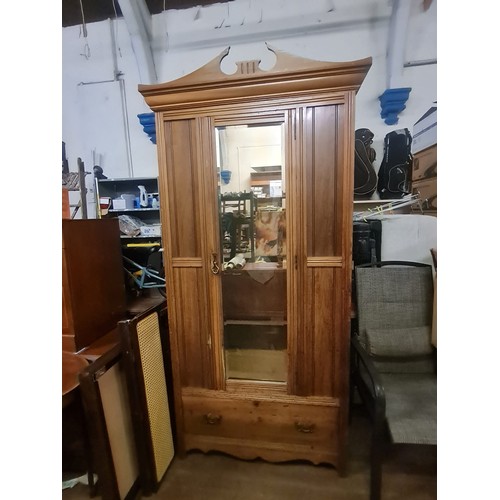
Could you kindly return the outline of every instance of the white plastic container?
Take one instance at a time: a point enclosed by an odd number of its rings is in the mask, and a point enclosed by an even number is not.
[[[153,224],[155,225],[147,225],[141,226],[141,235],[144,236],[156,236],[160,237],[161,235],[161,225],[157,224],[159,225]]]
[[[135,194],[122,194],[121,197],[125,202],[125,208],[128,209],[133,209],[134,207]]]

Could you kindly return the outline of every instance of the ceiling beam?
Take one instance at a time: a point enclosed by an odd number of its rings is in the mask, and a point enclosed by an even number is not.
[[[387,55],[387,69],[386,84],[388,89],[401,87],[403,75],[404,63],[406,49],[407,35],[409,23],[412,0],[394,0],[389,29]]]
[[[379,98],[381,106],[381,117],[387,125],[395,125],[399,122],[398,114],[404,110],[411,91],[411,87],[402,87],[403,79],[404,60],[406,49],[406,37],[409,23],[411,6],[412,0],[393,0],[392,12],[389,27],[386,63],[386,82],[387,88]]]
[[[145,84],[152,84],[157,83],[157,75],[151,45],[151,16],[144,0],[118,0],[130,37],[138,68],[140,83]]]
[[[338,12],[334,11],[321,14],[310,14],[291,19],[276,19],[255,23],[241,24],[210,29],[183,31],[172,30],[169,34],[169,47],[179,49],[192,49],[222,46],[228,46],[245,43],[255,42],[256,39],[269,41],[274,39],[328,32],[335,30],[351,29],[355,26],[389,21],[391,14],[391,7],[381,3],[374,12],[369,16],[359,9],[345,9]]]

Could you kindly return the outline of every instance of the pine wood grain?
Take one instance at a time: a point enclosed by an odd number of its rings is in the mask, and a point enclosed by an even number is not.
[[[220,61],[228,54],[224,53],[198,70],[177,80],[157,85],[140,85],[139,90],[156,115],[162,222],[174,383],[179,452],[194,448],[223,451],[244,458],[262,457],[268,460],[308,459],[315,463],[328,462],[344,470],[347,433],[348,383],[348,344],[349,340],[353,179],[354,98],[371,64],[371,59],[339,63],[306,60],[276,51],[277,63],[271,71],[262,71],[255,62],[242,63],[234,75],[225,75],[220,70]],[[237,298],[237,283],[224,298],[221,275],[217,268],[221,261],[214,127],[246,123],[283,123],[287,234],[287,255],[283,262],[281,288],[286,290],[285,314],[287,333],[287,359],[284,382],[255,382],[248,380],[226,380],[223,340],[224,308]],[[271,300],[259,306],[262,311],[276,311],[280,302]],[[254,303],[250,290],[244,289],[249,304]]]

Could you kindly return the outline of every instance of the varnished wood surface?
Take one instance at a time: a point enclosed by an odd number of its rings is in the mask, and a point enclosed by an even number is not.
[[[70,220],[62,219],[63,252],[62,257],[62,275],[63,335],[66,336],[65,345],[69,345],[73,336],[75,352],[86,347],[115,327],[117,322],[126,317],[126,297],[118,219],[100,219]]]
[[[315,463],[326,461],[344,469],[347,433],[348,385],[348,351],[350,304],[353,174],[354,98],[371,64],[371,59],[341,63],[308,61],[278,52],[275,68],[262,72],[254,62],[240,64],[235,75],[224,75],[219,69],[224,53],[198,71],[172,82],[138,87],[147,103],[156,113],[159,170],[166,274],[179,452],[192,448],[224,451],[245,458],[261,457],[270,460],[308,459]],[[269,385],[240,380],[225,380],[223,350],[223,310],[237,294],[238,284],[224,297],[221,275],[213,265],[221,262],[220,252],[214,127],[236,123],[283,123],[287,202],[287,260],[281,272],[280,289],[286,288],[286,305],[268,301],[268,309],[286,313],[288,367],[285,382]],[[292,418],[311,417],[320,423],[315,433],[292,430]],[[205,426],[200,424],[200,418],[210,420]],[[250,427],[252,431],[249,436],[241,430]],[[217,414],[225,413],[218,424]]]
[[[147,103],[153,111],[170,110],[180,111],[194,106],[227,105],[267,98],[271,95],[276,98],[292,95],[303,98],[309,94],[327,89],[358,90],[371,64],[371,58],[348,62],[337,63],[314,61],[291,55],[281,51],[273,50],[278,60],[270,71],[262,71],[255,63],[247,66],[240,64],[236,73],[228,76],[220,71],[220,63],[230,49],[226,49],[217,57],[198,70],[174,81],[155,85],[139,85],[139,90],[145,98]]]
[[[342,113],[339,109],[342,105],[310,107],[306,108],[303,122],[306,157],[304,167],[304,194],[307,234],[306,240],[308,257],[341,256],[342,214],[343,207],[337,203],[343,192],[343,185],[338,182],[339,171],[345,168],[340,154],[344,131],[342,120]]]
[[[214,232],[214,223],[209,204],[205,199],[208,180],[204,178],[208,165],[212,166],[214,160],[211,148],[213,130],[209,119],[192,119],[167,122],[160,122],[158,134],[163,135],[162,144],[169,145],[159,149],[159,162],[165,166],[160,172],[160,185],[162,200],[162,220],[166,222],[163,229],[164,259],[167,279],[167,299],[169,303],[169,328],[171,336],[174,369],[181,384],[212,388],[216,387],[219,376],[213,346],[216,341],[212,330],[213,310],[219,306],[211,303],[218,299],[207,291],[210,269],[210,256],[215,247],[213,242],[207,241],[208,235]]]
[[[172,220],[171,233],[171,250],[172,258],[189,258],[200,257],[201,253],[200,244],[200,237],[202,230],[197,202],[200,197],[200,190],[197,180],[197,161],[196,154],[197,140],[194,120],[179,120],[165,124],[165,140],[169,145],[167,152],[167,174],[169,178],[169,185],[176,186],[169,194],[168,202],[169,212],[177,214],[176,218]]]
[[[69,195],[69,191],[63,188],[62,191],[62,218],[65,219],[70,219],[71,217],[70,210]]]
[[[148,294],[147,290],[142,296],[130,298],[127,302],[127,315],[130,317],[134,317],[134,316],[143,312],[150,308],[160,304],[166,301],[165,297],[160,294],[156,289],[150,289]]]
[[[272,268],[266,269],[252,270],[249,264],[244,269],[222,274],[222,298],[224,319],[230,319],[277,319],[286,320],[286,273]],[[258,281],[262,275],[269,280],[264,282]]]
[[[234,399],[230,397],[209,397],[184,395],[183,400],[185,429],[188,447],[207,450],[212,449],[230,452],[242,458],[255,458],[259,456],[272,461],[284,461],[292,458],[309,460],[315,463],[326,462],[336,465],[337,407],[332,403],[311,405],[299,400],[282,402],[278,399],[271,400],[263,397]]]
[[[63,397],[68,394],[79,385],[79,381],[78,377],[80,372],[88,365],[88,361],[83,357],[74,353],[63,351],[62,354],[62,395]]]
[[[100,357],[104,354],[108,352],[120,343],[120,339],[118,330],[117,326],[111,330],[100,337],[92,343],[87,347],[79,351],[79,355],[90,361],[94,361]]]

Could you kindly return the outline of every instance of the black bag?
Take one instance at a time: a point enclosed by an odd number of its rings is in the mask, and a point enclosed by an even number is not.
[[[390,132],[385,136],[384,143],[384,156],[378,174],[378,182],[377,189],[381,199],[399,199],[410,193],[411,167],[412,163],[411,146],[412,138],[409,129],[405,128]]]
[[[381,261],[382,224],[381,220],[376,219],[365,222],[353,222],[353,238],[352,259],[355,266],[363,264],[373,263]]]
[[[355,199],[371,198],[377,187],[377,175],[372,164],[376,157],[376,152],[371,146],[374,135],[369,129],[363,128],[355,131],[355,153],[354,176],[354,195]]]
[[[352,258],[353,263],[352,274],[352,299],[355,304],[356,296],[356,283],[354,277],[356,266],[364,264],[374,264],[381,261],[382,221],[378,219],[362,222],[353,222],[353,235]]]

